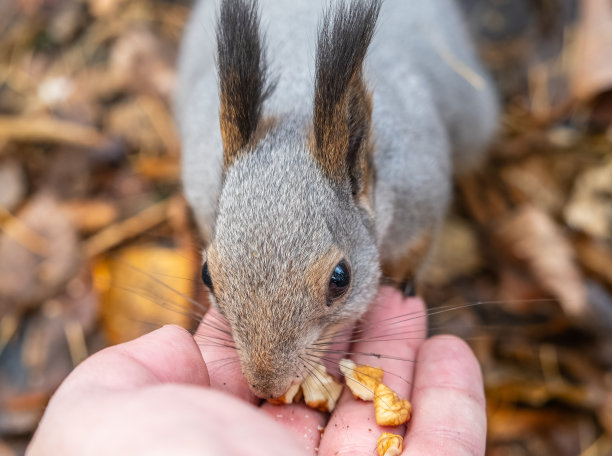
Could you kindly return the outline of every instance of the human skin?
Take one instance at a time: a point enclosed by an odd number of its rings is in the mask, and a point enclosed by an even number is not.
[[[412,402],[413,414],[407,426],[386,429],[375,424],[372,404],[356,400],[345,390],[321,437],[321,431],[328,417],[301,404],[278,406],[259,402],[250,392],[240,372],[235,350],[227,343],[221,319],[212,311],[206,316],[194,337],[179,327],[167,326],[127,343],[108,348],[88,358],[71,373],[52,398],[28,449],[27,455],[130,455],[141,454],[220,455],[369,455],[374,454],[378,436],[384,431],[405,435],[403,455],[484,455],[486,427],[485,404],[480,368],[470,349],[463,341],[451,336],[440,336],[424,340],[425,327],[424,304],[419,298],[404,299],[392,288],[382,288],[376,303],[350,349],[356,362],[380,366],[386,371],[384,382]],[[371,353],[393,354],[388,358],[370,357]]]

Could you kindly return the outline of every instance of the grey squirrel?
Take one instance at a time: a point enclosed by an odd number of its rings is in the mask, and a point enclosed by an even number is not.
[[[435,240],[451,196],[453,173],[467,171],[478,165],[497,124],[498,108],[494,87],[476,57],[459,10],[452,0],[336,0],[243,0],[198,1],[186,30],[179,62],[179,78],[175,109],[183,145],[182,174],[185,192],[205,242],[202,276],[211,291],[213,303],[230,324],[244,375],[253,393],[262,398],[279,398],[304,373],[298,355],[329,334],[356,323],[374,300],[381,278],[408,291],[414,280],[418,281]]]

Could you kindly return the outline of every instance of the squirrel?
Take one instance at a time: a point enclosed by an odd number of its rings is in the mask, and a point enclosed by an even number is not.
[[[421,277],[451,199],[453,175],[474,169],[482,160],[497,123],[498,103],[493,84],[478,60],[459,9],[453,0],[290,0],[200,0],[186,28],[180,56],[175,110],[182,142],[182,175],[184,191],[204,241],[202,279],[210,290],[212,303],[229,322],[244,376],[254,394],[262,398],[280,398],[303,373],[298,355],[325,336],[354,324],[373,302],[382,279],[410,293]]]

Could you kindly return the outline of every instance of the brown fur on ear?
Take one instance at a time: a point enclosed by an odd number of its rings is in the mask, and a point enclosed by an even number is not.
[[[349,181],[353,195],[360,195],[367,191],[372,168],[369,141],[371,114],[371,99],[362,77],[362,66],[368,47],[373,35],[381,4],[381,0],[358,0],[349,4],[343,0],[334,11],[327,12],[320,28],[317,50],[313,121],[314,144],[313,151],[315,157],[328,177],[338,184]]]
[[[217,60],[220,89],[220,124],[224,150],[223,160],[226,170],[251,142],[259,125],[263,102],[273,88],[267,84],[267,72],[265,55],[259,31],[260,27],[257,0],[224,0],[221,5],[217,29]]]

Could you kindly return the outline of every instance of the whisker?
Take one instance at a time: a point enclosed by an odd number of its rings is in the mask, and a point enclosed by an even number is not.
[[[325,353],[339,354],[354,355],[358,355],[372,357],[379,359],[385,359],[415,363],[417,362],[414,360],[377,353],[369,352],[371,353],[365,352],[355,352],[339,350],[333,350],[315,349],[314,351]]]
[[[512,305],[512,304],[535,303],[547,303],[554,302],[554,299],[544,298],[537,298],[533,299],[507,300],[494,300],[480,301],[463,305],[454,305],[440,306],[425,310],[421,310],[392,317],[374,322],[360,321],[357,328],[353,330],[346,328],[326,335],[319,340],[319,342],[323,341],[330,340],[341,335],[355,335],[376,327],[387,327],[416,320],[446,313],[453,311],[487,305],[504,304]]]
[[[408,331],[404,331],[396,333],[390,334],[386,334],[374,335],[369,338],[365,339],[350,339],[346,340],[342,339],[336,339],[329,341],[320,342],[320,340],[310,345],[317,346],[327,346],[338,343],[343,342],[354,342],[367,340],[368,341],[376,341],[383,337],[387,337],[392,336],[417,333],[424,333],[424,337],[414,337],[414,339],[424,338],[428,331],[424,328]]]
[[[191,303],[191,304],[205,312],[209,311],[204,305],[200,303],[196,300],[181,292],[175,289],[161,280],[157,278],[150,273],[122,260],[118,260],[124,265],[146,276],[152,280],[156,283],[179,296]]]
[[[189,317],[197,321],[201,320],[203,316],[194,310],[185,310],[182,306],[175,302],[167,299],[159,295],[154,294],[143,289],[137,288],[131,288],[126,286],[114,285],[114,288],[128,292],[140,297],[144,298],[169,310],[184,316]]]
[[[332,396],[331,392],[328,387],[323,381],[319,375],[322,375],[318,369],[317,370],[316,366],[320,366],[324,369],[325,369],[323,365],[314,361],[309,361],[299,356],[300,359],[306,363],[311,365],[314,368],[311,372],[313,378],[324,388],[327,393],[327,394],[330,398]]]
[[[390,371],[380,368],[384,373],[397,378],[409,385],[412,385],[412,382],[406,378],[400,375]],[[338,361],[335,359],[323,357],[317,357],[322,360],[334,363]],[[414,360],[413,362],[414,364],[418,361]],[[338,369],[338,370],[340,374],[339,367]],[[316,356],[314,355],[309,355],[312,356]]]
[[[194,339],[198,345],[199,346],[212,346],[228,348],[233,349],[237,351],[239,351],[239,350],[236,346],[224,343],[218,342],[213,339],[208,338],[204,336],[199,335],[195,335]],[[196,339],[203,339],[207,342],[211,342],[207,344],[200,344],[200,342]]]

